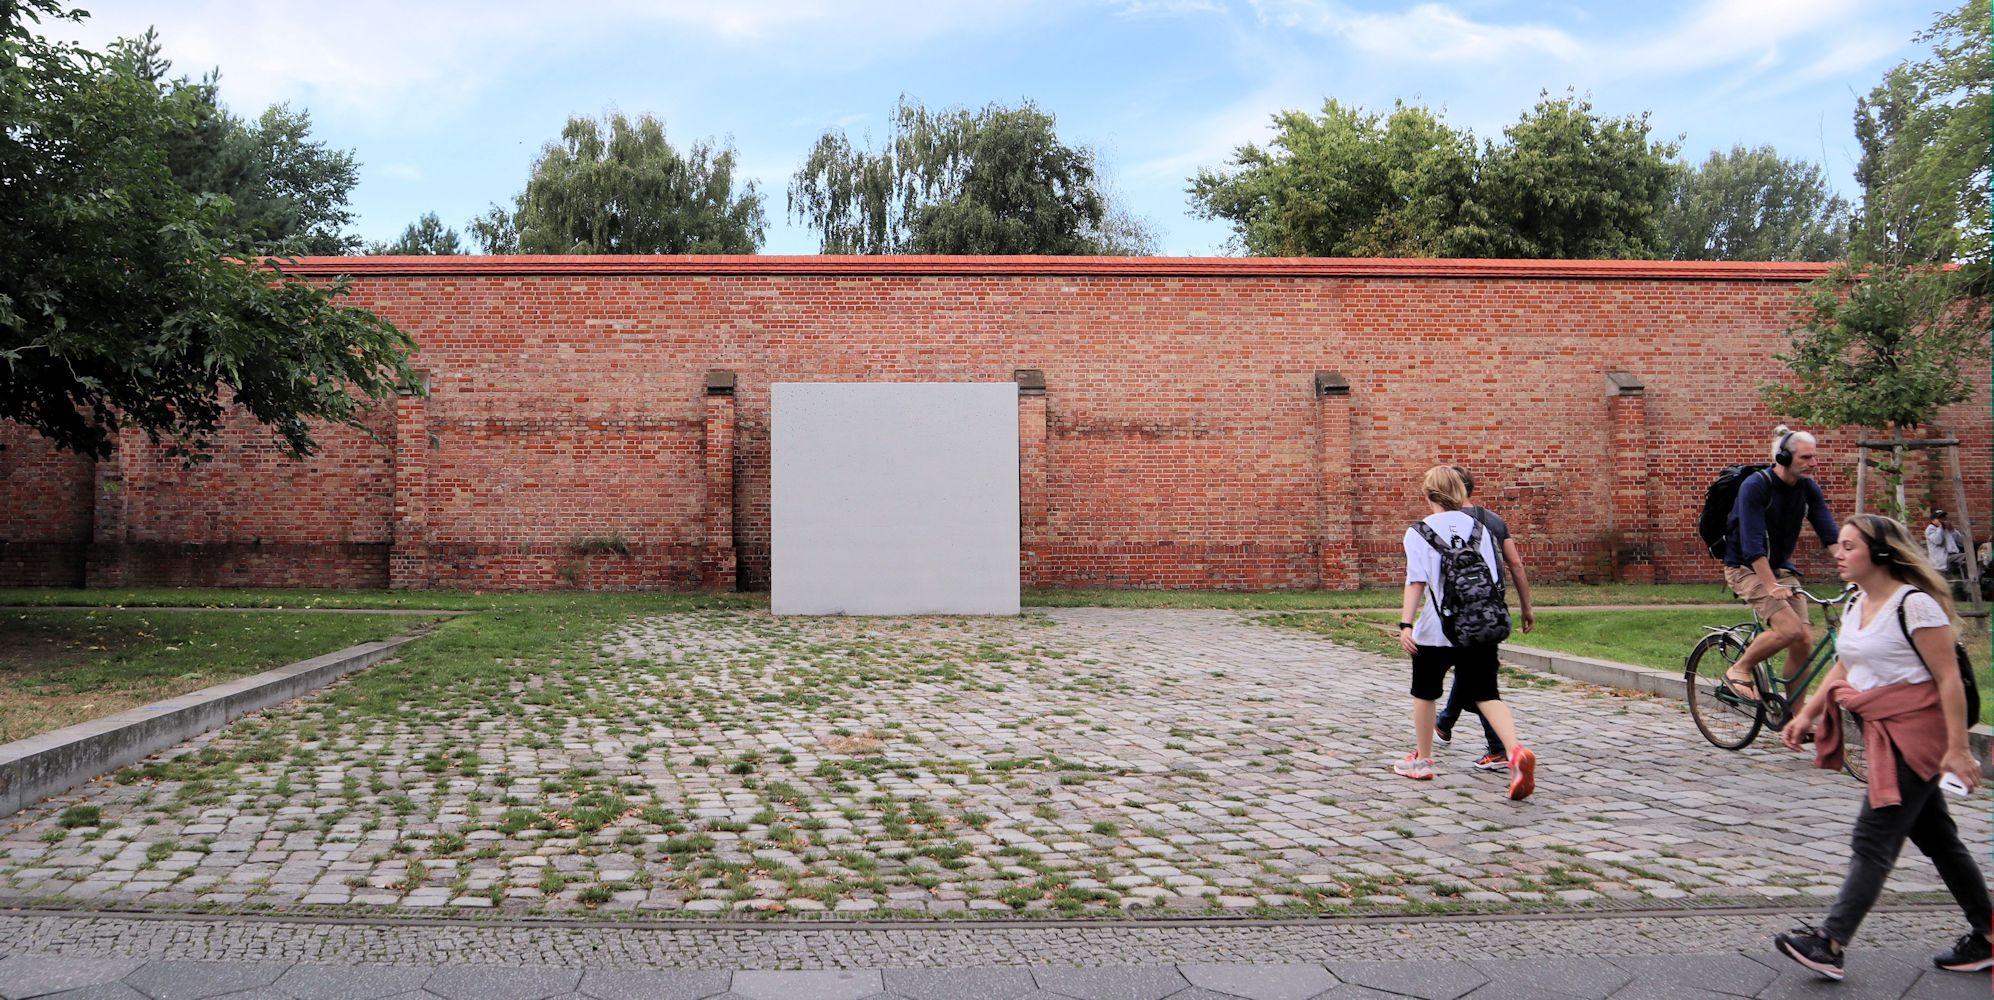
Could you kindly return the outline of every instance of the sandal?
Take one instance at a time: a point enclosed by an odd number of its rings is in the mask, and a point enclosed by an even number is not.
[[[1726,675],[1720,683],[1720,688],[1728,692],[1735,698],[1741,701],[1755,703],[1761,701],[1755,681],[1750,679],[1742,680],[1730,677]]]

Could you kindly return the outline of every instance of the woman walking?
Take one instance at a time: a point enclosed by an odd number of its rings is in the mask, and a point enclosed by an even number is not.
[[[1449,465],[1430,468],[1422,484],[1431,514],[1407,530],[1403,541],[1407,562],[1399,636],[1402,648],[1412,658],[1415,749],[1394,765],[1395,773],[1414,780],[1430,780],[1433,776],[1431,753],[1437,706],[1449,667],[1454,668],[1456,697],[1476,710],[1509,750],[1509,798],[1521,800],[1534,791],[1535,755],[1517,740],[1513,717],[1497,691],[1498,643],[1510,633],[1493,540],[1478,520],[1462,512],[1468,493],[1461,476]]]
[[[1804,925],[1774,938],[1778,950],[1828,979],[1842,979],[1847,945],[1879,895],[1907,839],[1929,857],[1964,914],[1970,930],[1933,961],[1941,969],[1971,973],[1994,967],[1989,891],[1973,855],[1960,840],[1941,791],[1942,778],[1952,774],[1970,791],[1978,783],[1979,766],[1969,749],[1965,691],[1956,666],[1956,636],[1948,588],[1902,523],[1876,515],[1858,515],[1842,527],[1833,551],[1841,578],[1859,588],[1845,612],[1834,664],[1819,695],[1780,733],[1784,744],[1800,751],[1808,734],[1816,733],[1817,767],[1841,767],[1840,706],[1859,716],[1869,754],[1867,795],[1854,827],[1850,869],[1826,920],[1819,929]]]

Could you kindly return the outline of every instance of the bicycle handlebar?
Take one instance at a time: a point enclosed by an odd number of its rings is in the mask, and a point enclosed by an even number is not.
[[[1842,603],[1857,590],[1856,584],[1848,583],[1832,598],[1824,598],[1817,596],[1803,587],[1795,585],[1792,589],[1813,604],[1825,607]]]

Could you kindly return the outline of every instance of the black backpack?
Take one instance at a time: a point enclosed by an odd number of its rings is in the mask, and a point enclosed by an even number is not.
[[[1467,540],[1454,536],[1451,542],[1445,542],[1423,521],[1415,524],[1415,529],[1439,554],[1443,597],[1433,602],[1447,640],[1454,646],[1478,646],[1499,643],[1511,634],[1510,616],[1504,600],[1504,588],[1482,557],[1479,549],[1485,527],[1476,519]]]
[[[1969,729],[1978,723],[1980,716],[1980,703],[1976,680],[1968,651],[1962,642],[1956,640],[1955,649],[1957,667],[1964,689],[1966,708],[1966,720]],[[1937,676],[1930,663],[1926,661],[1913,640],[1908,625],[1903,601],[1899,600],[1897,615],[1901,630],[1907,642],[1928,671]],[[1911,587],[1910,592],[1925,593],[1920,588]]]
[[[1744,480],[1750,476],[1768,470],[1771,466],[1764,464],[1727,465],[1707,488],[1703,506],[1698,521],[1698,533],[1711,556],[1720,560],[1724,558],[1728,540],[1736,522],[1733,516],[1737,496]]]

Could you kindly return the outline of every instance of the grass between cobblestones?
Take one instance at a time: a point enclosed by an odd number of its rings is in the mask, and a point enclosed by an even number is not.
[[[208,613],[192,612],[13,610],[0,613],[0,742],[13,741],[423,626],[430,620],[403,616]]]
[[[1840,869],[1740,873],[1713,860],[1648,806],[1619,791],[1515,806],[1465,768],[1430,784],[1400,781],[1373,759],[1403,725],[1402,676],[1365,656],[1238,623],[1237,615],[1050,618],[774,619],[757,598],[728,595],[456,595],[483,613],[449,619],[393,660],[18,815],[0,841],[0,895],[36,902],[211,908],[446,908],[529,914],[944,916],[1421,912],[1608,905],[1782,892],[1832,893]],[[1672,713],[1533,676],[1539,698],[1601,698],[1571,719],[1616,713],[1622,741],[1681,725]],[[1295,626],[1392,638],[1344,615],[1293,613]],[[1556,835],[1526,837],[1527,824],[1549,823]]]

